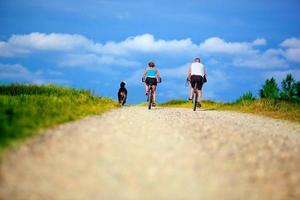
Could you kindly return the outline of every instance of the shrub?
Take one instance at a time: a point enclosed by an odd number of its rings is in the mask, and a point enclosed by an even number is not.
[[[279,97],[279,89],[277,84],[274,78],[273,77],[269,80],[268,78],[266,81],[259,93],[261,98],[274,99],[278,99]]]
[[[254,95],[253,96],[252,92],[248,92],[246,93],[245,93],[237,99],[236,103],[242,102],[245,101],[254,101],[256,99]]]

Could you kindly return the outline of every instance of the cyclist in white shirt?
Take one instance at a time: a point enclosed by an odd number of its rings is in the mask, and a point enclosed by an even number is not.
[[[200,102],[202,94],[202,88],[204,80],[204,76],[206,76],[206,71],[205,66],[201,63],[200,58],[195,58],[193,63],[190,64],[188,68],[188,78],[187,78],[191,83],[190,93],[189,100],[192,100],[193,93],[193,89],[196,83],[197,83],[198,94],[198,98],[197,103],[199,107],[201,107],[201,103]]]

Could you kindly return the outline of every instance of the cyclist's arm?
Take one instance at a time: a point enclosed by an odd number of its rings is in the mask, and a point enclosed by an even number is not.
[[[142,77],[145,78],[146,76],[147,70],[148,72],[148,67],[144,70],[143,75]]]
[[[187,77],[189,81],[191,78],[191,65],[189,65],[188,68],[188,76]]]
[[[156,69],[156,76],[159,77],[160,77],[160,75],[157,68]]]

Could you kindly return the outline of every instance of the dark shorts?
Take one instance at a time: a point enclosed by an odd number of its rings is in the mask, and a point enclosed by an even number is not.
[[[191,78],[191,87],[194,88],[196,83],[197,83],[197,88],[198,90],[202,90],[203,82],[203,77],[199,75],[192,75]]]
[[[155,78],[147,77],[145,81],[146,84],[149,85],[155,85],[156,87],[157,83],[157,79]]]

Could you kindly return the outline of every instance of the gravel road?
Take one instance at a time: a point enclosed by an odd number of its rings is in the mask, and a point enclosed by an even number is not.
[[[0,200],[79,200],[134,199],[139,200],[156,199],[198,199],[220,199],[225,200],[270,199],[275,200],[300,199],[300,125],[293,123],[254,115],[231,112],[209,111],[200,111],[194,112],[190,109],[156,108],[150,111],[145,107],[126,107],[112,111],[100,116],[96,116],[58,126],[52,129],[46,130],[44,134],[33,139],[11,152],[2,160],[0,168]]]

